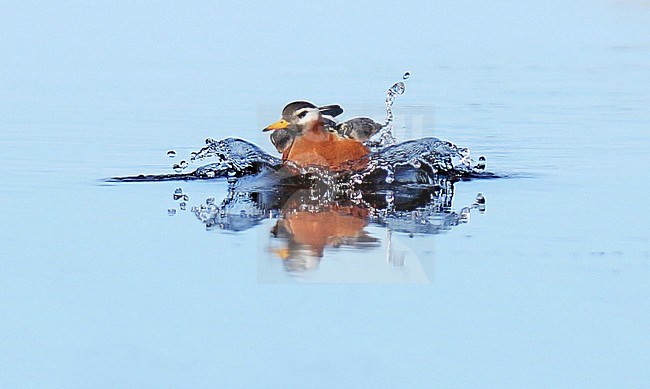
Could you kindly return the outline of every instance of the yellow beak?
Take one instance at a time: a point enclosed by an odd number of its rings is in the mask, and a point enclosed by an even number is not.
[[[270,125],[263,129],[264,132],[273,130],[284,129],[288,127],[290,123],[283,119],[280,119],[280,120]]]

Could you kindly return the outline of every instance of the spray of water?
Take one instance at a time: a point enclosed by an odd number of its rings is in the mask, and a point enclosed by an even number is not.
[[[300,166],[287,162],[283,163],[280,159],[270,155],[257,146],[242,139],[230,138],[219,140],[207,138],[204,147],[191,153],[189,161],[182,160],[172,165],[179,179],[208,178],[226,177],[230,182],[235,182],[238,178],[268,170],[278,171],[283,168],[297,174],[306,176],[310,179],[335,186],[339,189],[371,184],[402,184],[407,183],[432,184],[436,175],[443,174],[449,177],[483,176],[485,167],[485,158],[481,156],[476,163],[471,156],[469,149],[456,146],[452,143],[431,137],[412,140],[399,143],[393,134],[393,123],[395,118],[393,107],[397,97],[405,92],[405,81],[411,77],[411,72],[405,72],[401,81],[396,82],[387,90],[385,99],[386,117],[382,128],[366,143],[373,152],[361,161],[351,162],[346,172],[333,172],[318,166]],[[205,163],[191,172],[184,171],[197,162]],[[176,152],[171,150],[166,153],[169,158],[176,158]],[[174,175],[161,175],[159,179],[174,179]],[[146,180],[155,179],[155,176],[142,176]]]
[[[405,72],[401,81],[396,82],[387,90],[385,100],[386,117],[383,126],[366,144],[374,150],[378,150],[384,147],[396,144],[397,140],[393,133],[393,126],[394,116],[392,108],[398,96],[404,94],[406,86],[404,81],[405,81],[411,76],[411,72]]]

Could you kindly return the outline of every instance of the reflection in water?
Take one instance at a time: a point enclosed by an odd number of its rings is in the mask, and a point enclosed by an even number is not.
[[[437,175],[430,177],[433,183],[392,186],[377,189],[355,190],[336,190],[330,185],[324,185],[320,178],[308,182],[292,180],[289,184],[286,179],[279,185],[269,185],[268,176],[264,178],[258,177],[231,182],[227,196],[217,205],[213,197],[206,199],[205,203],[191,208],[197,219],[204,223],[207,230],[245,231],[268,219],[276,220],[270,232],[271,237],[269,251],[276,257],[282,260],[286,270],[292,272],[301,272],[315,268],[326,255],[326,249],[348,248],[361,250],[380,247],[382,237],[371,235],[366,229],[369,225],[380,226],[386,229],[387,262],[395,266],[404,266],[404,253],[393,252],[391,244],[393,233],[418,234],[437,234],[469,221],[471,210],[485,211],[485,199],[479,193],[476,202],[459,210],[451,209],[455,183],[445,176]]]
[[[446,231],[462,223],[467,223],[472,209],[485,211],[485,199],[479,194],[475,202],[458,210],[451,209],[455,182],[460,180],[498,177],[485,171],[485,159],[480,157],[476,163],[467,149],[435,138],[424,138],[395,144],[371,153],[365,160],[345,171],[333,172],[320,166],[299,166],[281,162],[278,158],[269,155],[252,143],[237,138],[228,138],[218,141],[207,139],[205,147],[192,155],[192,161],[214,160],[191,172],[161,175],[144,175],[114,178],[110,181],[136,181],[201,180],[226,179],[229,184],[227,196],[219,202],[209,197],[203,204],[194,206],[190,209],[208,230],[246,231],[267,219],[277,220],[271,231],[270,252],[282,259],[286,269],[294,274],[316,268],[329,249],[363,250],[382,246],[382,237],[372,235],[366,229],[371,226],[386,228],[385,246],[387,253],[387,262],[395,266],[404,266],[404,256],[394,249],[393,233],[431,235]],[[168,209],[171,216],[188,208],[189,196],[179,187],[172,196],[178,203],[177,209]]]
[[[366,231],[370,225],[383,227],[386,231],[387,262],[398,267],[404,267],[404,253],[393,249],[393,233],[420,234],[436,234],[468,221],[472,208],[484,212],[485,199],[479,194],[475,203],[458,211],[452,209],[454,181],[476,178],[493,178],[497,176],[485,172],[485,160],[482,156],[475,162],[468,149],[430,136],[398,143],[392,133],[394,117],[392,107],[397,97],[405,92],[405,81],[411,76],[407,71],[402,80],[393,84],[386,93],[386,121],[365,144],[372,152],[337,166],[336,171],[313,165],[297,165],[290,160],[284,161],[267,153],[255,144],[239,138],[206,139],[205,146],[191,153],[189,161],[181,160],[172,166],[176,174],[123,177],[112,179],[118,181],[204,180],[226,178],[229,184],[228,195],[217,205],[214,198],[207,198],[205,203],[191,208],[196,217],[210,230],[242,231],[250,229],[266,219],[276,220],[271,230],[272,237],[270,251],[283,260],[287,270],[294,273],[316,268],[328,249],[348,248],[362,250],[382,246],[381,238]],[[173,195],[181,211],[186,210],[189,197],[179,187]],[[185,171],[197,161],[205,164],[189,172]],[[170,150],[166,156],[176,159],[176,151]],[[177,209],[168,209],[169,215],[175,216]]]

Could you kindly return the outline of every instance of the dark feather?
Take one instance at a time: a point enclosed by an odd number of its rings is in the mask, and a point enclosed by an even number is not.
[[[322,106],[318,108],[322,115],[328,115],[334,117],[341,115],[344,112],[343,109],[340,105],[335,104],[331,105]]]
[[[375,134],[384,126],[367,117],[359,117],[357,118],[353,118],[341,123],[336,126],[336,130],[340,136],[347,138],[354,139],[360,142],[364,142],[371,138]]]

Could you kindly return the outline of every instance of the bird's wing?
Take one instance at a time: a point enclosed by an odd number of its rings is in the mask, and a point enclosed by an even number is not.
[[[336,132],[342,137],[354,139],[358,141],[363,142],[367,140],[379,131],[383,126],[383,125],[374,121],[373,119],[365,117],[357,117],[344,121],[336,126]]]
[[[334,105],[330,105],[322,106],[318,108],[322,115],[325,115],[335,117],[340,115],[344,112],[342,107],[341,106],[337,104],[332,104]]]

